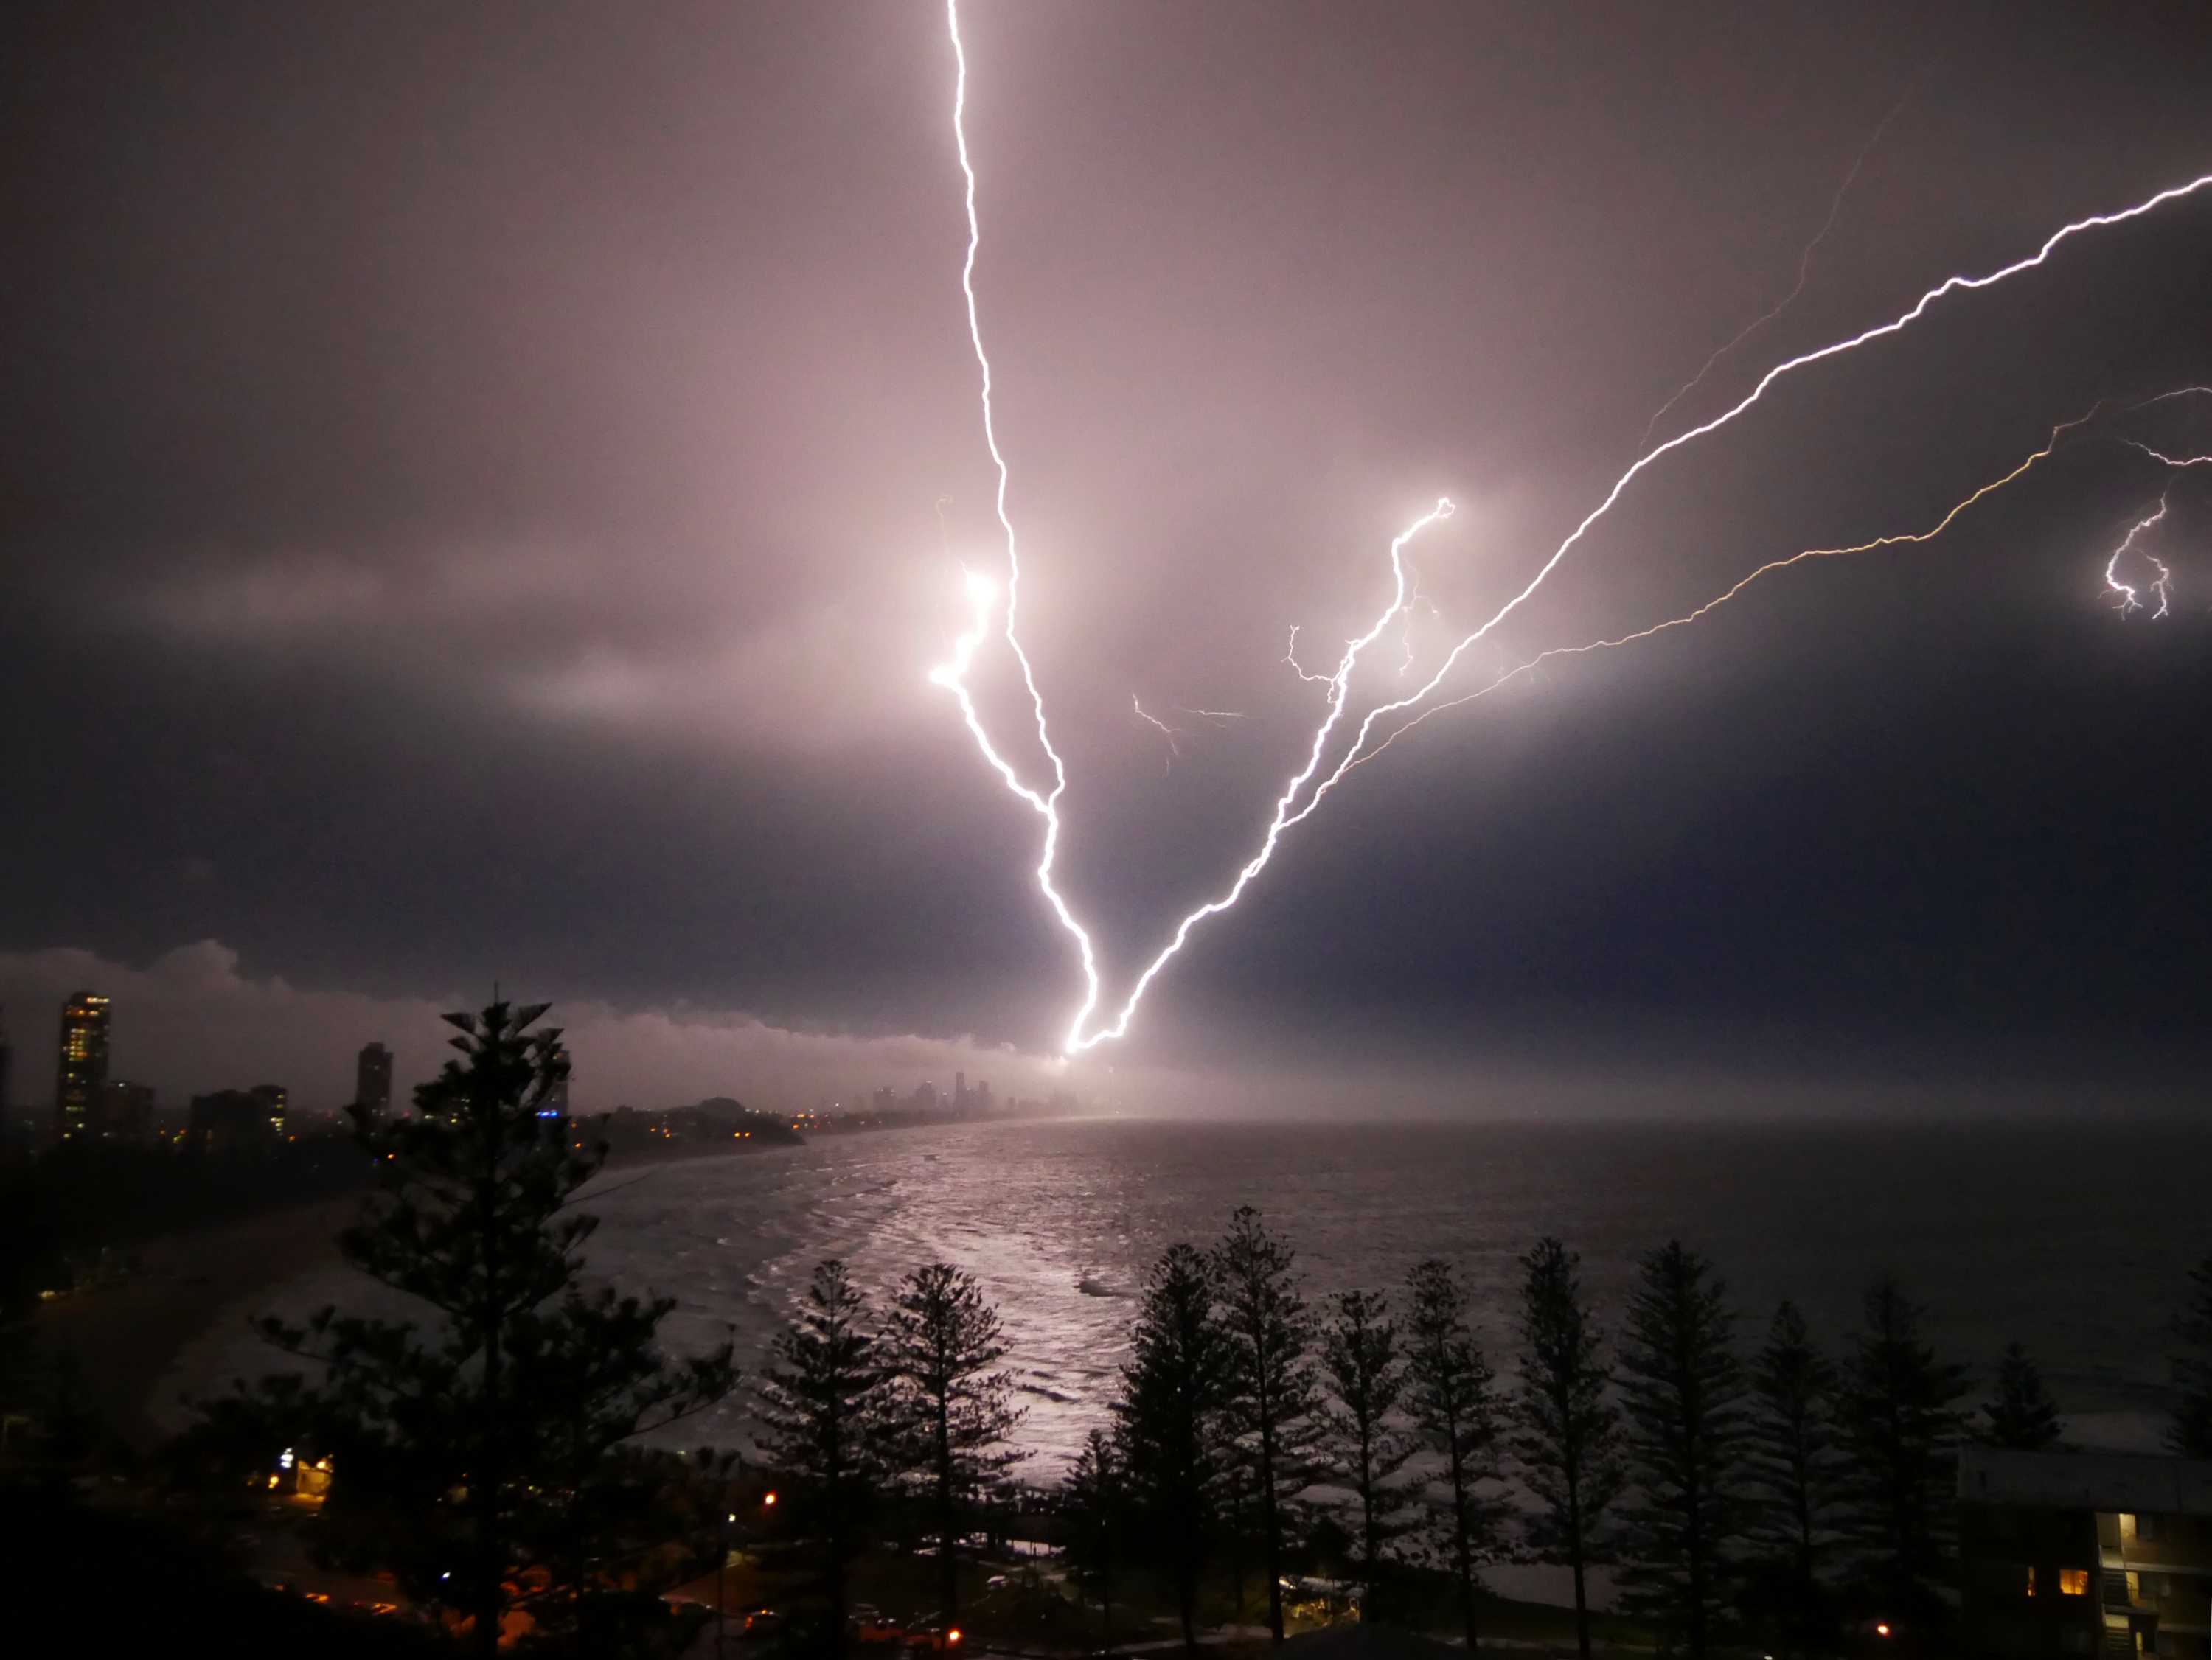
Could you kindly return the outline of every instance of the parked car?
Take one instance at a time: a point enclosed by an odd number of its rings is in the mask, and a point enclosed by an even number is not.
[[[765,1639],[780,1633],[785,1627],[784,1616],[774,1609],[764,1606],[745,1611],[742,1636],[748,1639]]]
[[[893,1645],[906,1642],[908,1633],[902,1623],[885,1615],[873,1607],[863,1604],[854,1609],[848,1622],[855,1641],[866,1645],[873,1644]]]
[[[910,1653],[947,1655],[956,1652],[963,1642],[963,1632],[956,1625],[948,1627],[941,1619],[933,1618],[915,1625],[907,1634],[907,1643]]]

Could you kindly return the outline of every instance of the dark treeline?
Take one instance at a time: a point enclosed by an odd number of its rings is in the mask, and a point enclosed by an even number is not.
[[[356,1122],[374,1187],[340,1251],[366,1277],[410,1297],[422,1318],[327,1308],[301,1324],[261,1324],[294,1368],[215,1403],[161,1460],[162,1497],[127,1527],[82,1505],[82,1472],[31,1433],[3,1459],[9,1502],[45,1506],[26,1538],[158,1536],[180,1563],[178,1582],[223,1586],[241,1621],[259,1606],[224,1554],[277,1449],[330,1475],[311,1548],[331,1568],[387,1576],[420,1620],[344,1638],[367,1653],[521,1643],[548,1654],[672,1654],[695,1627],[660,1592],[729,1560],[729,1524],[777,1489],[770,1545],[792,1568],[795,1642],[836,1656],[854,1621],[854,1577],[886,1550],[933,1553],[925,1645],[944,1653],[976,1583],[979,1542],[1048,1536],[1066,1548],[1070,1584],[1108,1645],[1164,1616],[1194,1646],[1206,1625],[1260,1618],[1278,1642],[1303,1602],[1356,1602],[1361,1619],[1449,1631],[1479,1651],[1504,1604],[1481,1584],[1487,1566],[1542,1561],[1569,1571],[1579,1650],[1592,1651],[1589,1570],[1616,1569],[1624,1610],[1667,1653],[1835,1653],[1861,1621],[1887,1622],[1893,1651],[1943,1652],[1956,1449],[1969,1438],[2025,1450],[2062,1445],[2064,1425],[2031,1358],[2016,1344],[1996,1357],[1987,1399],[1925,1337],[1925,1312],[1893,1277],[1873,1280],[1852,1330],[1816,1334],[1795,1307],[1740,1309],[1716,1263],[1674,1240],[1644,1256],[1625,1307],[1596,1307],[1570,1247],[1545,1238],[1519,1257],[1519,1294],[1504,1331],[1481,1330],[1462,1271],[1438,1258],[1410,1264],[1402,1283],[1309,1298],[1291,1244],[1248,1207],[1212,1245],[1171,1245],[1147,1274],[1116,1388],[1067,1475],[1047,1493],[1018,1485],[1022,1420],[1000,1319],[973,1276],[947,1263],[921,1263],[877,1304],[837,1261],[821,1263],[792,1318],[743,1380],[730,1344],[676,1358],[659,1346],[671,1301],[593,1286],[584,1269],[594,1221],[577,1206],[606,1158],[551,1102],[568,1069],[556,1030],[533,1029],[543,1010],[499,1004],[452,1021],[459,1056],[418,1093],[413,1118]],[[2212,1457],[2212,1260],[2177,1322],[2173,1450]],[[656,1451],[677,1426],[745,1387],[759,1430],[750,1452]]]
[[[1210,1251],[1178,1244],[1163,1252],[1146,1279],[1117,1394],[1054,1497],[1078,1581],[1112,1644],[1115,1604],[1141,1576],[1158,1586],[1194,1645],[1201,1584],[1226,1576],[1242,1615],[1247,1571],[1264,1574],[1263,1618],[1279,1641],[1289,1566],[1349,1575],[1361,1619],[1436,1625],[1440,1584],[1469,1650],[1480,1649],[1484,1564],[1544,1562],[1570,1570],[1580,1652],[1592,1651],[1587,1570],[1617,1568],[1623,1606],[1671,1653],[1837,1651],[1853,1629],[1883,1623],[1893,1651],[1943,1652],[1954,1563],[1954,1455],[1965,1440],[2030,1451],[2061,1446],[2063,1425],[2033,1361],[2016,1342],[1998,1359],[1989,1398],[1972,1405],[1969,1372],[1927,1342],[1925,1311],[1888,1275],[1868,1285],[1857,1326],[1823,1343],[1786,1300],[1750,1336],[1716,1265],[1678,1241],[1643,1257],[1627,1306],[1608,1323],[1584,1291],[1577,1255],[1548,1238],[1522,1257],[1520,1307],[1503,1357],[1516,1381],[1501,1389],[1453,1266],[1425,1260],[1396,1290],[1352,1290],[1310,1306],[1300,1290],[1291,1248],[1248,1208]],[[2212,1382],[2212,1263],[2182,1322],[2173,1450],[2201,1457]],[[842,1384],[818,1383],[853,1422],[876,1412],[877,1366],[858,1346]],[[838,1263],[823,1266],[803,1327],[833,1295],[855,1332],[873,1318]],[[775,1448],[793,1480],[836,1503],[838,1469],[788,1438]],[[883,1488],[922,1478],[920,1463],[884,1469]],[[988,1421],[994,1447],[1015,1425],[1005,1414]]]

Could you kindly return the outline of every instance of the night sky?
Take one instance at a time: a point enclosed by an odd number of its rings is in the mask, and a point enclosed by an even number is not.
[[[795,1099],[966,1069],[1143,1108],[1810,1111],[2160,1107],[2211,1065],[2212,466],[2176,476],[2151,548],[2173,570],[2172,615],[2120,616],[2102,586],[2105,559],[2170,476],[2118,438],[2212,452],[2212,396],[2101,421],[1933,543],[1783,572],[1692,628],[1526,676],[1363,766],[1164,976],[1128,1040],[1062,1074],[1049,1067],[1080,980],[1031,882],[1037,821],[1000,788],[927,673],[965,622],[959,568],[1004,569],[958,281],[965,242],[942,9],[934,4],[190,6],[20,4],[0,23],[7,366],[0,387],[0,981],[24,1100],[50,1088],[53,1000],[80,983],[117,996],[117,1069],[176,1093],[282,1073],[306,1100],[345,1099],[353,1048],[381,1036],[427,1070],[434,1009],[503,985],[573,1015],[583,1107],[727,1093]],[[1023,627],[1071,772],[1064,869],[1119,993],[1175,924],[1243,863],[1322,707],[1281,657],[1291,624],[1322,662],[1387,600],[1389,538],[1443,493],[1462,511],[1417,543],[1416,676],[1516,589],[1639,453],[1646,420],[1714,349],[1785,294],[1851,160],[1892,110],[1790,309],[1727,358],[1661,431],[1719,412],[1771,363],[1894,316],[1942,276],[2020,258],[2061,225],[2212,172],[2212,36],[2199,7],[1204,4],[965,3],[983,317],[1024,559]],[[1778,554],[1926,526],[2090,406],[2212,380],[2212,190],[1944,302],[1905,335],[1787,379],[1739,421],[1658,463],[1468,664],[1466,689],[1514,662],[1685,611]],[[1036,771],[1003,650],[977,676],[994,729]],[[1174,763],[1130,696],[1244,716],[1193,729]],[[1357,703],[1400,687],[1396,631],[1357,683]]]

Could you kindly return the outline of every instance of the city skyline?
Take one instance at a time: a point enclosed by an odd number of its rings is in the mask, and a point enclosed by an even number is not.
[[[60,1009],[60,1033],[54,1054],[54,1103],[44,1128],[63,1141],[79,1135],[143,1140],[157,1114],[173,1118],[199,1112],[203,1103],[230,1100],[252,1104],[274,1134],[283,1134],[291,1099],[289,1087],[269,1083],[181,1090],[108,1076],[118,1022],[127,1041],[130,1009],[99,991],[80,990],[64,998]],[[924,1074],[909,1087],[866,1083],[814,1100],[811,1110],[853,1112],[943,1106],[955,1112],[990,1112],[996,1100],[1012,1106],[1026,1098],[994,1095],[989,1080],[979,1077],[971,1089],[963,1069],[954,1067],[950,1090],[939,1090],[934,1076]],[[348,1107],[362,1106],[374,1117],[410,1109],[413,1090],[430,1072],[395,1090],[393,1049],[378,1038],[355,1051],[354,1089],[343,1100],[312,1099],[302,1104],[321,1119],[333,1120]],[[631,1107],[656,1112],[732,1095],[726,1087],[685,1100],[593,1100],[586,1114]],[[11,1051],[7,1041],[3,1004],[0,1004],[0,1119],[26,1109],[9,1094]],[[570,1112],[569,1079],[563,1079],[548,1102],[554,1111]],[[1073,1106],[1073,1093],[1054,1088],[1036,1098],[1064,1110]],[[775,1112],[800,1111],[798,1101],[780,1098],[746,1104]]]

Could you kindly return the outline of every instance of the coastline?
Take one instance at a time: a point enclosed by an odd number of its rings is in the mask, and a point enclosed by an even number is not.
[[[161,1394],[192,1345],[233,1320],[240,1324],[269,1308],[283,1283],[337,1263],[336,1238],[360,1203],[356,1195],[299,1204],[151,1240],[142,1249],[146,1269],[128,1281],[43,1306],[35,1322],[36,1342],[41,1356],[73,1366],[76,1390],[108,1431],[136,1450],[148,1450],[167,1437]]]
[[[180,1378],[195,1375],[191,1357],[203,1345],[226,1343],[252,1318],[279,1307],[286,1287],[340,1265],[336,1237],[356,1215],[366,1192],[297,1203],[150,1239],[139,1248],[144,1269],[128,1280],[45,1306],[35,1318],[35,1342],[40,1356],[73,1367],[72,1387],[108,1433],[139,1452],[151,1450],[176,1432],[183,1412]],[[781,1147],[743,1152],[703,1142],[690,1146],[618,1154],[608,1160],[608,1173],[707,1158],[759,1156]],[[272,1348],[270,1366],[276,1370],[281,1357]]]
[[[148,1240],[140,1249],[144,1269],[129,1280],[47,1305],[35,1318],[36,1344],[40,1355],[73,1366],[73,1388],[109,1433],[137,1451],[150,1451],[180,1427],[183,1379],[199,1375],[191,1357],[205,1345],[227,1343],[254,1318],[280,1307],[286,1287],[340,1265],[336,1236],[354,1216],[365,1194],[356,1193],[289,1205]],[[753,1158],[864,1135],[944,1127],[926,1122],[868,1124],[741,1149],[706,1139],[613,1153],[604,1167],[606,1175],[720,1158]],[[282,1358],[270,1351],[272,1371]]]

